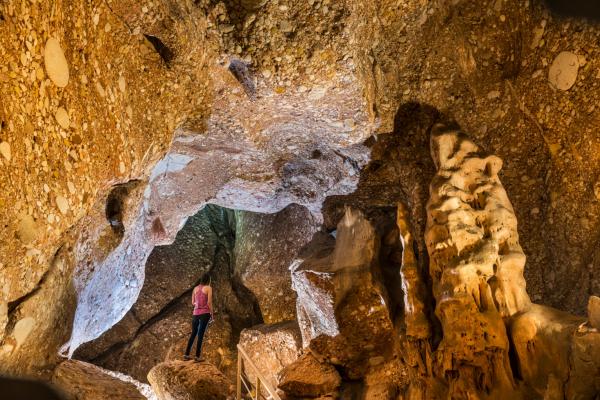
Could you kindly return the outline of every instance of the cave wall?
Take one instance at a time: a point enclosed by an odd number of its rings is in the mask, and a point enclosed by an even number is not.
[[[291,279],[288,267],[300,248],[311,238],[316,226],[313,218],[306,208],[294,204],[275,214],[263,214],[231,210],[208,204],[198,213],[188,219],[172,244],[155,247],[146,263],[144,284],[134,305],[118,323],[98,338],[81,346],[75,353],[75,358],[92,362],[105,368],[125,373],[144,383],[152,367],[167,359],[180,358],[184,352],[190,332],[191,311],[190,298],[193,289],[204,274],[210,271],[214,293],[215,322],[208,329],[202,354],[223,372],[233,379],[236,369],[237,345],[242,330],[256,325],[264,321],[270,323],[295,320],[295,293],[291,288]]]
[[[525,275],[532,299],[583,315],[588,296],[599,291],[597,246],[599,207],[597,184],[599,171],[597,156],[599,123],[596,94],[598,85],[598,25],[595,21],[565,18],[550,12],[542,1],[416,1],[350,2],[353,50],[371,110],[381,119],[380,132],[405,132],[394,121],[404,104],[415,102],[433,107],[453,119],[487,149],[504,160],[502,178],[517,213],[521,242],[528,259]],[[564,72],[565,81],[557,81],[556,70]],[[570,68],[561,63],[567,59]]]
[[[317,233],[292,265],[292,282],[297,294],[298,321],[306,353],[284,369],[278,387],[288,395],[302,397],[321,395],[358,398],[456,399],[537,398],[595,399],[600,392],[600,361],[597,357],[600,336],[596,327],[598,315],[598,297],[589,297],[585,317],[576,316],[544,305],[532,304],[527,293],[523,274],[526,258],[520,245],[515,212],[499,177],[503,160],[486,152],[461,131],[441,124],[434,124],[431,128],[431,155],[436,173],[430,180],[425,235],[426,253],[421,255],[407,205],[411,198],[400,198],[395,211],[365,197],[356,199],[353,206],[345,205],[341,219],[334,199],[328,204],[332,219],[339,220],[333,231]],[[371,176],[374,184],[358,186],[374,188],[382,168],[375,168]],[[329,385],[331,374],[338,376],[336,385]],[[393,293],[402,294],[402,299],[394,299]],[[401,278],[395,283],[389,276]],[[393,157],[387,164],[394,167]]]
[[[412,135],[407,111],[415,104],[454,120],[480,144],[504,160],[502,178],[518,219],[520,242],[528,259],[524,273],[532,300],[584,315],[587,298],[600,290],[598,267],[598,108],[598,25],[583,19],[567,19],[550,13],[541,1],[500,0],[476,2],[435,0],[310,2],[270,1],[261,4],[178,0],[79,3],[67,0],[48,3],[4,1],[0,6],[0,91],[4,100],[0,106],[0,210],[0,359],[3,371],[23,374],[51,366],[59,345],[71,332],[70,321],[74,319],[71,352],[82,342],[93,339],[122,318],[140,292],[144,263],[154,245],[172,242],[183,218],[193,215],[209,200],[232,206],[241,197],[245,209],[274,212],[296,200],[316,211],[327,196],[350,194],[355,188],[370,152],[359,143],[376,130],[381,140],[400,143],[396,158],[408,158],[425,177],[432,172],[423,136]],[[150,193],[149,207],[138,193],[131,212],[139,217],[116,247],[95,241],[107,227],[104,204],[113,184],[150,178],[152,166],[165,155],[177,127],[181,143],[193,144],[198,169],[183,171],[181,181]],[[408,177],[419,184],[406,184],[416,242],[423,263],[424,178]],[[175,194],[184,181],[201,188],[185,207],[177,207],[183,196]],[[117,302],[96,302],[108,293],[121,299]],[[394,166],[389,175],[411,173],[402,167]],[[217,179],[183,180],[186,174]],[[233,57],[248,66],[231,68]],[[99,254],[94,263],[87,264],[89,254]],[[342,217],[326,222],[330,230]]]
[[[206,59],[197,56],[206,52],[203,29],[194,31],[194,40],[187,36],[187,59],[174,58],[169,67],[146,38],[143,23],[135,33],[112,11],[109,3],[101,1],[84,3],[69,1],[26,3],[7,0],[0,5],[1,60],[0,85],[3,100],[0,106],[1,177],[0,212],[3,228],[0,234],[0,309],[8,308],[8,318],[0,318],[1,362],[3,372],[30,373],[51,362],[57,351],[56,341],[64,340],[64,330],[70,327],[75,304],[70,274],[76,263],[68,253],[64,262],[60,249],[70,253],[81,225],[75,226],[107,193],[111,185],[142,176],[166,151],[176,126],[193,115],[200,122],[207,114],[208,87],[200,82],[207,81]],[[192,102],[185,96],[190,90],[197,93]],[[185,62],[193,62],[194,69],[184,67]],[[25,342],[23,346],[13,346],[15,341]],[[202,25],[202,17],[198,16],[197,23]],[[15,331],[15,326],[28,328]]]

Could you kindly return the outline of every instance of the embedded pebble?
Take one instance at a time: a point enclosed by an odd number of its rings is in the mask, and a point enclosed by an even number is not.
[[[34,219],[31,215],[26,215],[21,218],[18,225],[17,232],[18,238],[25,244],[31,243],[36,240],[39,235],[39,231],[36,223]]]
[[[281,21],[279,25],[280,26],[280,30],[285,33],[289,33],[293,31],[293,26],[287,21]]]
[[[68,201],[64,197],[59,195],[59,196],[56,197],[56,203],[59,210],[63,215],[66,215],[68,211],[69,207]]]
[[[27,338],[33,329],[35,325],[35,318],[27,317],[20,320],[16,323],[13,331],[13,335],[16,341],[16,346],[17,348],[21,346]]]
[[[539,46],[540,46],[545,31],[545,27],[542,27],[534,29],[533,33],[534,33],[532,41],[530,45],[530,49],[534,49]]]
[[[69,79],[69,69],[68,64],[58,40],[54,38],[50,38],[46,43],[44,54],[44,61],[47,73],[49,77],[55,85],[62,88],[67,86]]]
[[[62,128],[66,130],[70,127],[70,119],[68,113],[63,107],[59,107],[55,113],[55,117],[57,121]]]
[[[232,25],[227,24],[225,25],[221,25],[220,27],[220,31],[223,33],[230,33],[234,31],[235,27],[236,26]]]
[[[4,142],[0,143],[0,154],[8,161],[10,161],[12,156],[11,155],[11,148],[9,143],[7,142]]]
[[[563,51],[555,58],[551,66],[550,66],[548,78],[550,83],[557,89],[565,91],[570,89],[575,84],[577,77],[580,63],[577,55],[571,52]]]
[[[308,96],[309,100],[313,101],[318,100],[324,97],[327,90],[326,88],[322,87],[316,87],[311,90],[311,91]]]
[[[125,93],[126,88],[126,84],[125,79],[123,76],[120,76],[118,81],[118,85],[121,92]]]

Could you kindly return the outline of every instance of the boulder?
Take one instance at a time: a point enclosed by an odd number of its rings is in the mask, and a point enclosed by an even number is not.
[[[531,387],[536,395],[544,398],[593,399],[600,390],[600,333],[595,329],[587,326],[584,319],[552,308],[534,304],[529,310],[515,317],[511,324],[510,328],[521,376]]]
[[[538,395],[543,396],[549,387],[556,386],[552,381],[557,381],[561,384],[552,391],[563,391],[562,382],[567,381],[570,365],[570,341],[577,328],[585,320],[554,309],[534,304],[528,311],[518,315],[511,321],[510,330],[519,366],[520,373]]]
[[[52,383],[60,389],[65,394],[67,399],[72,400],[147,400],[133,383],[124,381],[110,375],[100,368],[84,362],[73,360],[63,361],[56,369],[52,378]]]
[[[240,338],[240,344],[259,370],[259,371],[269,382],[273,387],[277,387],[278,381],[278,374],[282,369],[296,361],[301,353],[302,345],[301,337],[298,326],[297,321],[291,321],[270,325],[259,325],[242,331]],[[253,369],[246,367],[244,371],[252,382],[256,378]]]
[[[159,400],[217,400],[229,398],[233,392],[233,386],[219,370],[211,364],[206,362],[178,361],[175,360],[162,363],[157,365],[151,369],[148,375],[148,380],[154,389]]]
[[[236,272],[240,277],[242,282],[256,297],[264,322],[270,324],[296,319],[296,295],[291,286],[291,279],[289,266],[297,255],[301,247],[308,243],[317,229],[318,223],[309,210],[296,204],[292,204],[281,211],[273,214],[264,214],[242,211],[236,213],[236,236],[242,239],[236,241],[235,246]]]
[[[388,294],[381,280],[381,269],[379,254],[381,238],[378,232],[361,212],[348,208],[338,227],[335,240],[331,235],[318,234],[299,256],[302,260],[292,265],[292,281],[298,296],[297,304],[299,321],[304,347],[308,347],[317,357],[342,368],[344,375],[351,379],[361,379],[368,371],[364,361],[376,357],[382,357],[384,362],[390,358],[397,342],[390,315]]]
[[[285,367],[281,372],[279,376],[279,383],[278,388],[284,392],[287,396],[306,398],[314,398],[334,393],[337,391],[341,383],[340,375],[332,365],[319,362],[311,353],[306,353],[300,357],[297,361]]]

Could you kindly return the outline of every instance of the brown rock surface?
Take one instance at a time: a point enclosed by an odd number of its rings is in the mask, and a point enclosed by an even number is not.
[[[598,125],[596,83],[597,69],[592,63],[598,56],[597,39],[600,34],[597,24],[580,19],[568,19],[549,12],[542,1],[523,2],[518,0],[477,2],[465,1],[424,3],[416,0],[398,2],[390,0],[381,2],[351,2],[349,24],[356,43],[352,50],[371,110],[381,119],[380,132],[408,133],[395,124],[398,110],[411,103],[431,106],[453,119],[484,147],[504,160],[503,182],[515,208],[521,242],[528,261],[524,272],[532,300],[583,315],[588,296],[599,291],[597,242],[600,211],[594,190],[600,169],[594,154],[598,144]],[[554,88],[548,80],[549,71],[555,58],[562,52],[575,53],[579,62],[575,84],[567,92]],[[579,5],[565,3],[566,7]]]
[[[106,368],[126,373],[141,381],[145,381],[149,370],[155,365],[169,358],[182,358],[191,329],[192,308],[190,301],[192,289],[205,272],[211,272],[214,295],[215,323],[209,326],[204,340],[203,353],[210,362],[232,377],[235,370],[236,353],[235,348],[241,330],[262,321],[251,298],[245,296],[250,292],[233,278],[235,234],[235,216],[233,211],[214,206],[207,206],[195,216],[189,218],[172,245],[156,247],[148,259],[144,284],[136,303],[121,321],[98,339],[85,345],[76,353],[77,357],[96,363]]]
[[[589,322],[592,328],[594,328],[600,331],[600,297],[596,296],[591,296],[588,303],[588,307],[587,314]]]
[[[396,344],[393,325],[388,307],[389,303],[386,289],[380,280],[381,268],[379,261],[380,238],[372,225],[360,211],[348,209],[338,225],[336,238],[319,236],[309,244],[292,269],[293,286],[297,293],[298,318],[305,347],[309,347],[318,357],[340,366],[351,379],[361,378],[369,371],[365,361],[377,356],[384,361],[393,356],[393,349]]]
[[[118,400],[145,400],[146,398],[138,389],[134,384],[120,380],[106,373],[102,369],[90,364],[79,361],[69,360],[61,363],[56,369],[52,378],[52,383],[58,387],[66,396],[70,400],[106,400],[111,399]]]
[[[305,353],[298,360],[284,368],[280,373],[278,388],[284,392],[287,396],[303,398],[314,398],[326,395],[335,395],[340,385],[341,381],[340,376],[333,366],[319,362],[316,358],[309,353]]]
[[[215,400],[223,400],[228,398],[232,395],[233,387],[231,384],[219,370],[211,364],[206,362],[199,362],[170,361],[154,366],[148,375],[148,379],[160,400],[194,400],[198,399]]]
[[[302,347],[302,341],[298,325],[296,321],[289,321],[276,324],[266,325],[260,325],[245,329],[241,332],[239,344],[248,355],[263,376],[269,380],[269,384],[275,388],[278,384],[278,374],[282,369],[296,361],[301,353]],[[244,371],[252,383],[256,377],[252,368],[246,367]]]
[[[247,212],[240,212],[236,213],[235,269],[241,281],[254,295],[260,307],[263,321],[268,324],[295,319],[295,304],[296,296],[291,287],[291,278],[289,267],[301,248],[310,240],[317,228],[317,221],[306,208],[296,205],[290,205],[280,212],[275,214],[262,214]]]
[[[0,369],[14,373],[37,372],[56,354],[57,346],[71,325],[74,301],[70,275],[75,263],[67,262],[58,282],[53,267],[58,249],[71,249],[71,229],[109,190],[112,185],[144,176],[147,168],[163,156],[176,126],[189,119],[203,120],[207,114],[208,87],[199,82],[206,80],[208,59],[201,55],[210,52],[210,42],[202,40],[188,42],[187,60],[175,56],[169,69],[141,31],[133,33],[106,3],[23,3],[10,1],[0,4],[0,33],[3,38],[18,37],[23,41],[0,40],[1,67],[0,85],[3,101],[0,107],[1,176],[0,213],[3,228],[0,237],[0,301],[11,304],[6,336],[11,336],[14,321],[23,317],[36,319],[34,331],[25,346],[9,349],[11,343],[3,343],[0,353]],[[194,20],[198,29],[188,32],[184,40],[205,38],[205,18],[192,10],[185,21]],[[64,328],[49,329],[58,315]],[[51,310],[43,304],[63,304],[62,310]],[[185,95],[190,89],[198,94],[190,101]],[[35,315],[35,309],[45,309],[44,316]],[[195,68],[184,67],[189,59]],[[45,300],[35,294],[45,292]]]
[[[584,316],[590,296],[600,294],[600,158],[598,70],[600,30],[596,22],[553,15],[542,1],[502,0],[263,1],[156,0],[31,2],[7,0],[0,3],[0,297],[0,373],[45,375],[58,363],[57,350],[71,355],[81,344],[97,338],[122,319],[123,323],[96,344],[105,352],[116,342],[156,348],[162,357],[168,349],[159,339],[182,340],[169,330],[185,317],[185,302],[170,302],[192,286],[165,274],[155,281],[156,299],[143,292],[146,262],[156,246],[172,243],[184,222],[208,202],[255,212],[276,212],[295,202],[324,219],[326,234],[335,230],[347,204],[361,210],[376,234],[351,239],[385,259],[370,263],[372,281],[357,298],[370,304],[379,296],[386,301],[373,328],[393,331],[403,352],[392,346],[394,357],[366,347],[369,361],[406,362],[413,381],[431,389],[430,397],[475,396],[498,389],[507,393],[529,385],[509,361],[513,333],[505,328],[521,316],[524,338],[545,348],[555,346],[568,361],[547,380],[528,367],[549,357],[541,350],[523,357],[534,394],[593,397],[598,321],[594,297],[586,321],[574,331],[570,318],[550,310],[548,319],[529,308],[523,277],[533,301]],[[362,317],[352,314],[338,297],[355,278],[340,280],[320,264],[302,274],[305,296],[298,316],[305,338],[316,340],[312,333],[337,335]],[[456,157],[434,157],[452,164],[441,167],[446,183],[434,182],[427,245],[425,249],[426,187],[436,171],[428,153],[428,129],[437,121],[453,120],[473,138],[457,141]],[[262,300],[265,319],[274,321],[291,316],[288,287],[282,289],[280,309],[270,299],[277,282],[287,282],[282,268],[287,257],[253,238],[248,249],[271,251],[280,262],[268,264],[276,276],[264,292],[256,288],[259,263],[249,258],[248,283]],[[367,360],[332,345],[323,353],[338,365]],[[474,141],[505,161],[501,172],[494,156],[460,160]],[[223,323],[221,343],[236,343],[234,320]],[[255,315],[253,299],[248,308],[233,300],[232,315]],[[227,280],[220,289],[235,301],[235,287]],[[153,320],[168,305],[176,317]],[[144,364],[137,355],[125,362],[140,369]],[[336,246],[312,243],[327,255]],[[140,294],[144,305],[126,315]],[[387,343],[365,331],[368,342]],[[458,324],[461,316],[482,326]],[[480,184],[491,188],[479,200]],[[322,338],[315,343],[334,343],[338,339]],[[410,396],[417,397],[420,389],[410,386]],[[561,328],[561,334],[548,334],[552,326]],[[373,161],[363,169],[371,149]]]

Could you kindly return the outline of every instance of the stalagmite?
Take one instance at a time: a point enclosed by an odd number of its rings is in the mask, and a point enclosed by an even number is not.
[[[517,223],[512,207],[498,177],[502,162],[498,157],[486,154],[462,133],[437,125],[431,135],[431,149],[437,172],[430,185],[430,199],[427,206],[427,221],[426,242],[430,258],[430,271],[436,303],[436,314],[441,322],[444,336],[436,354],[440,376],[455,376],[449,380],[449,395],[460,398],[471,396],[481,392],[509,394],[516,388],[508,356],[509,342],[503,319],[529,306],[523,275],[525,256],[518,242]]]

